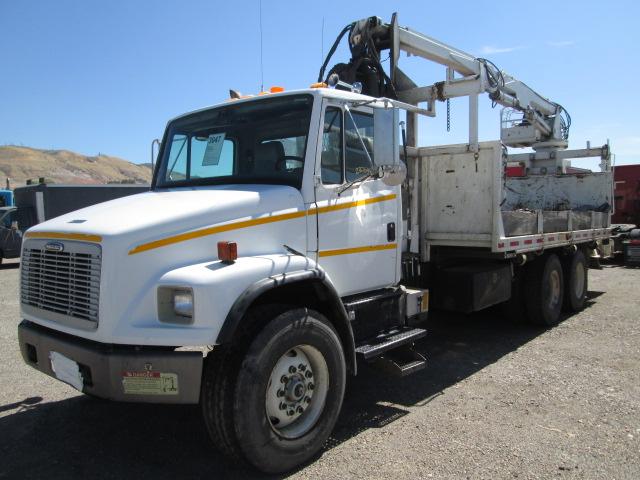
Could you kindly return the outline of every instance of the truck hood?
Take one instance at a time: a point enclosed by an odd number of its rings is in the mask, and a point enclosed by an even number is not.
[[[70,234],[98,235],[107,243],[111,237],[119,237],[119,245],[151,241],[205,227],[234,220],[253,218],[274,212],[300,210],[304,208],[302,197],[299,191],[289,186],[259,185],[224,185],[220,186],[157,190],[124,197],[85,208],[60,216],[32,227],[27,233],[52,232]]]
[[[307,251],[308,218],[301,193],[292,187],[268,185],[226,185],[219,186],[152,191],[120,198],[69,213],[38,225],[27,231],[23,251],[31,242],[36,248],[52,239],[69,251],[80,246],[75,242],[87,242],[100,247],[99,321],[97,329],[92,331],[66,323],[68,318],[54,318],[51,311],[25,311],[22,304],[24,318],[55,329],[104,343],[175,345],[204,345],[213,343],[225,315],[220,309],[231,308],[231,302],[253,283],[283,269],[297,269],[311,260],[301,257],[291,260],[284,245],[299,251]],[[185,327],[181,341],[176,340],[178,325],[159,322],[158,317],[158,285],[186,285],[196,292],[197,323]],[[217,243],[221,241],[233,241],[237,244],[238,260],[232,264],[222,264],[217,257]],[[212,304],[221,312],[211,318],[212,311],[204,311]],[[260,266],[259,273],[253,268]]]

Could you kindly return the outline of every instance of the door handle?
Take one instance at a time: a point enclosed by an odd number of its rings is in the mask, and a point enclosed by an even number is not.
[[[395,241],[396,237],[395,224],[394,222],[391,222],[387,224],[387,238],[388,242],[392,242]]]

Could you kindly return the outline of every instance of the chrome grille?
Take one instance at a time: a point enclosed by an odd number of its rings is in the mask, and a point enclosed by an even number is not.
[[[101,263],[101,249],[98,245],[69,241],[63,243],[44,240],[31,240],[24,247],[21,262],[21,300],[24,310],[30,307],[51,312],[48,316],[53,320],[77,319],[83,321],[81,325],[76,321],[71,322],[75,325],[95,328],[98,322]],[[45,248],[47,244],[54,244],[60,251]]]

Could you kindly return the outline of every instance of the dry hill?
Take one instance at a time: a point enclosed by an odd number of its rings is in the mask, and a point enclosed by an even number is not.
[[[64,150],[42,150],[28,147],[8,146],[0,146],[0,188],[4,188],[7,176],[11,179],[12,187],[23,186],[27,179],[36,179],[42,176],[55,183],[76,184],[103,184],[113,182],[149,183],[151,179],[151,169],[147,166],[134,164],[122,159],[105,155],[87,156]]]

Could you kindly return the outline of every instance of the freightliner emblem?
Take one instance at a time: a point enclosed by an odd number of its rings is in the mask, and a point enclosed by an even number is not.
[[[45,250],[50,251],[57,252],[61,252],[64,250],[64,246],[62,243],[58,242],[49,242],[44,246]]]

